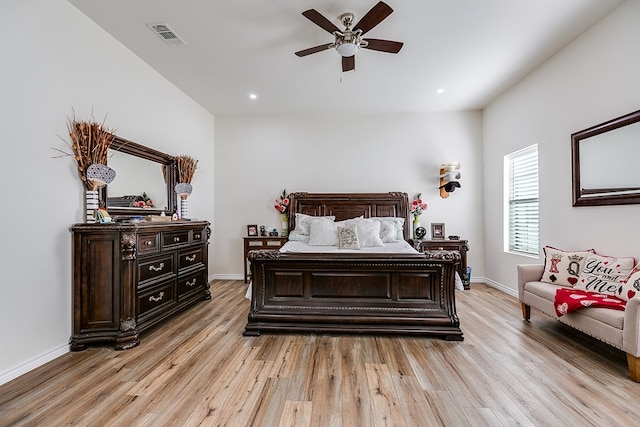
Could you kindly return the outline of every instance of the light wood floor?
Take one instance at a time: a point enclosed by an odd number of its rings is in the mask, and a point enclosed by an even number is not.
[[[213,300],[205,301],[142,336],[142,345],[127,351],[115,351],[106,346],[65,355],[0,387],[0,425],[50,426],[193,426],[197,425],[258,426],[560,426],[632,426],[640,424],[640,384],[628,380],[624,354],[559,324],[534,311],[531,324],[522,321],[517,300],[482,284],[472,284],[471,291],[457,292],[457,305],[465,342],[446,342],[438,339],[308,334],[275,334],[248,338],[242,336],[249,303],[243,297],[246,285],[238,281],[213,281],[212,286]]]

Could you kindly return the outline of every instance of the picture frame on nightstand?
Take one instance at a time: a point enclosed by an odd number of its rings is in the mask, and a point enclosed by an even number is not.
[[[247,233],[249,237],[259,236],[258,235],[258,229],[257,225],[247,225]]]
[[[445,237],[445,224],[443,223],[431,223],[431,237],[433,240],[444,239]]]

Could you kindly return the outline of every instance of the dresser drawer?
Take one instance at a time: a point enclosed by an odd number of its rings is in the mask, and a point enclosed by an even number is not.
[[[191,295],[199,293],[206,286],[207,282],[206,270],[202,270],[197,272],[178,279],[177,284],[178,302],[180,302]]]
[[[189,243],[189,230],[184,230],[182,231],[170,232],[166,232],[162,233],[162,245],[163,249],[184,245]]]
[[[184,250],[180,251],[178,255],[178,267],[179,271],[190,268],[199,267],[203,265],[203,249],[204,248],[200,247],[196,249],[192,249]]]
[[[199,229],[192,231],[192,242],[195,243],[200,243],[204,241],[206,237],[206,235],[205,230]]]
[[[460,249],[460,246],[457,244],[450,244],[452,243],[447,244],[444,240],[440,243],[433,243],[426,245],[422,245],[423,250],[439,250],[456,251]]]
[[[149,233],[147,234],[139,234],[137,237],[137,247],[138,253],[150,253],[159,251],[160,247],[160,233]]]
[[[138,281],[141,282],[149,281],[171,274],[175,274],[175,253],[168,253],[156,257],[140,260],[138,264]]]
[[[137,294],[137,305],[138,321],[144,321],[146,316],[147,317],[164,309],[168,309],[176,304],[175,291],[175,279],[169,281],[155,286]]]

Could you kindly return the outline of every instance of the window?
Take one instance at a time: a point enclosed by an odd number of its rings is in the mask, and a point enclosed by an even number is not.
[[[539,255],[539,202],[538,179],[538,153],[537,144],[507,155],[504,159],[505,169],[505,188],[506,200],[505,207],[508,211],[508,226],[505,241],[505,250],[530,255]]]

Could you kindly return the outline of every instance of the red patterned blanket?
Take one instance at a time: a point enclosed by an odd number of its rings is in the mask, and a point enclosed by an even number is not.
[[[627,302],[614,296],[575,289],[561,288],[556,291],[554,305],[556,313],[558,317],[583,307],[600,307],[609,308],[617,310],[624,310]]]

